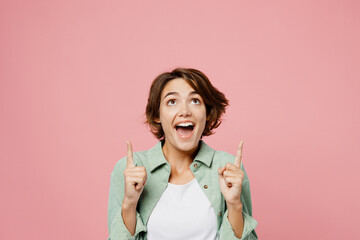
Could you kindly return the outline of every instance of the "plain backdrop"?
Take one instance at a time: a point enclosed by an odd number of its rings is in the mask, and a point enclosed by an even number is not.
[[[343,239],[360,239],[359,223],[360,219],[359,197],[360,169],[360,2],[355,0],[312,0],[290,1],[281,0],[237,1],[173,1],[67,0],[59,1],[37,0],[31,1],[16,0],[0,2],[0,239],[55,239],[108,239],[107,209],[110,175],[116,162],[126,154],[126,140],[132,140],[134,151],[147,150],[158,142],[143,123],[149,88],[153,79],[159,74],[177,67],[192,67],[203,71],[217,88],[231,101],[222,124],[213,136],[203,138],[211,147],[234,154],[240,140],[244,140],[243,162],[249,175],[252,195],[254,217],[259,224],[256,230],[261,240]]]

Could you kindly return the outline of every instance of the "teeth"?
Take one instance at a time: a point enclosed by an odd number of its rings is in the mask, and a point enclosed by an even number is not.
[[[181,123],[175,126],[178,127],[181,126],[179,127],[184,127],[193,126],[194,124],[190,122],[185,122],[187,123]]]

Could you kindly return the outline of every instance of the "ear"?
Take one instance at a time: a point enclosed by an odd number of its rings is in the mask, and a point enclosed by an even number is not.
[[[155,122],[159,124],[161,123],[159,118],[155,118],[157,119],[154,119],[154,123]]]

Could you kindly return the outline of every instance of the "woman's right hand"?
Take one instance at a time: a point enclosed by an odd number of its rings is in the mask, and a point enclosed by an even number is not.
[[[123,208],[125,204],[126,207],[132,206],[136,206],[144,187],[146,183],[147,176],[146,169],[144,166],[136,166],[134,165],[132,145],[131,145],[130,141],[127,141],[127,166],[123,173],[124,174],[125,182],[125,192],[123,202]]]

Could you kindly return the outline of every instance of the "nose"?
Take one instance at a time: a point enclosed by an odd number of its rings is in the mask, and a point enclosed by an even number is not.
[[[189,116],[191,116],[191,112],[187,103],[181,104],[181,107],[180,107],[178,115],[182,117]]]

